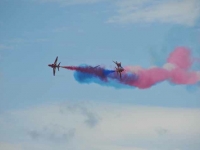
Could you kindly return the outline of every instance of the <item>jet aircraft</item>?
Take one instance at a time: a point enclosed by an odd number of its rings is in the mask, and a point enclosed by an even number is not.
[[[53,64],[49,64],[48,66],[53,68],[53,75],[55,76],[56,69],[57,67],[59,72],[59,69],[61,61],[57,66],[57,64],[58,56],[57,56]]]
[[[117,62],[113,61],[117,66],[118,67],[122,67],[121,64],[121,62],[119,62],[115,61]]]
[[[124,70],[124,68],[120,67],[117,68],[118,67],[114,67],[117,69],[114,71],[118,72],[116,73],[120,75],[120,79],[121,78],[121,74]]]
[[[120,75],[120,79],[121,78],[121,74],[124,70],[125,69],[121,66],[121,62],[119,62],[115,61],[117,62],[113,61],[117,66],[116,68],[115,66],[116,70],[114,71],[118,72],[116,73]]]

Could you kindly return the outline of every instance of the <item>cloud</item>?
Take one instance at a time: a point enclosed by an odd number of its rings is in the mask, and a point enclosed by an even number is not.
[[[154,22],[169,23],[181,24],[189,26],[194,26],[196,22],[200,15],[200,1],[198,0],[165,0],[161,1],[153,0],[138,0],[134,1],[130,0],[125,0],[123,1],[119,1],[116,3],[118,15],[112,17],[107,21],[110,23],[117,22],[124,23],[128,23],[145,22],[150,23]]]
[[[75,112],[79,112],[83,115],[85,116],[85,120],[84,121],[88,127],[92,127],[91,128],[96,126],[100,121],[101,120],[99,116],[93,112],[89,110],[86,106],[83,106],[79,104],[69,104],[65,103],[67,104],[61,106],[60,108],[60,112],[64,114],[65,113],[67,112],[65,111],[69,111],[75,113]]]
[[[79,150],[86,150],[90,149],[95,150],[153,150],[157,149],[162,150],[172,150],[178,148],[182,150],[198,150],[200,147],[199,143],[200,137],[200,109],[174,108],[152,107],[133,106],[124,104],[96,103],[88,101],[84,103],[66,103],[62,104],[46,105],[25,109],[6,112],[0,115],[0,131],[1,129],[0,141],[3,139],[9,143],[11,139],[16,143],[21,143],[23,149],[27,149],[31,150],[35,149],[52,150],[68,149]],[[90,114],[94,114],[100,118],[100,121],[93,120],[93,117],[89,118]],[[93,123],[88,123],[88,119]]]
[[[41,135],[38,131],[32,130],[33,131],[29,131],[28,133],[32,139],[38,139]]]
[[[167,129],[161,128],[159,128],[155,130],[158,134],[158,135],[162,135],[160,136],[167,134],[169,131]]]
[[[114,5],[115,10],[118,14],[111,17],[107,20],[107,23],[141,23],[139,22],[148,23],[158,22],[163,23],[171,23],[184,25],[189,26],[193,26],[195,25],[197,20],[200,16],[200,1],[198,0],[160,0],[162,1],[154,0],[127,0],[119,1],[121,0],[116,1],[112,0],[32,0],[41,3],[57,3],[61,5],[62,6],[74,5],[87,4],[91,4],[103,2],[110,3],[108,4]],[[62,30],[63,29],[58,29],[58,31]]]
[[[49,140],[53,142],[67,142],[73,138],[75,134],[75,129],[68,129],[70,130],[64,129],[63,131],[59,131],[60,126],[56,126],[54,127],[56,128],[46,127],[39,131],[35,130],[28,131],[28,135],[34,140],[41,140],[39,139]]]
[[[84,110],[84,114],[87,116],[87,120],[86,118],[85,123],[90,127],[95,127],[98,123],[99,121],[97,117],[94,113],[90,112],[89,112],[86,110]]]
[[[15,144],[4,142],[0,142],[0,149],[3,150],[22,150],[21,146],[19,145],[21,144]]]

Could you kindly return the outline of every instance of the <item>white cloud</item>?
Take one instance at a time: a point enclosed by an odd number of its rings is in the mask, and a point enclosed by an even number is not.
[[[22,150],[21,146],[19,144],[15,144],[3,142],[0,142],[0,150]]]
[[[9,142],[9,140],[20,143],[25,142],[22,145],[23,150],[26,149],[30,149],[30,150],[39,148],[44,150],[48,149],[53,150],[66,149],[79,150],[77,149],[86,150],[90,149],[95,150],[149,150],[171,150],[179,147],[184,150],[188,150],[190,149],[197,150],[192,146],[196,146],[199,150],[200,146],[195,142],[200,140],[200,109],[173,108],[151,107],[133,106],[104,103],[94,103],[88,102],[86,103],[78,103],[74,104],[68,103],[63,104],[47,105],[20,110],[8,112],[0,115],[0,130],[5,131],[0,136],[0,141],[3,139]],[[163,148],[158,147],[163,143]],[[48,147],[44,147],[45,144]]]
[[[116,0],[118,1],[110,0],[32,0],[41,3],[57,3],[61,5],[62,6],[74,5],[85,4],[90,4],[102,2],[106,2],[112,5],[116,5],[116,11],[118,14],[114,16],[107,20],[108,23],[115,23],[113,22],[122,23],[138,23],[136,22],[150,23],[154,22],[169,23],[181,24],[189,26],[194,26],[196,22],[200,15],[200,1],[198,0]]]
[[[108,20],[108,22],[132,23],[137,22],[152,22],[171,23],[180,24],[192,26],[195,25],[196,20],[199,18],[200,10],[200,1],[198,0],[165,0],[161,1],[153,0],[138,0],[134,1],[130,0],[123,0],[125,1],[120,1],[117,3],[118,11],[118,15],[113,17]]]

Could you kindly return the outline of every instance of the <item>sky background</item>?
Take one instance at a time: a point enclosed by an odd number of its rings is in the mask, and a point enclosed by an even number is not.
[[[73,65],[88,64],[93,66],[100,65],[110,69],[115,67],[112,60],[122,61],[122,66],[140,66],[147,68],[154,66],[163,67],[170,53],[178,46],[184,46],[190,49],[193,57],[200,58],[200,0],[194,0],[115,0],[17,0],[0,0],[0,7],[0,135],[0,150],[64,150],[141,150],[200,150],[200,93],[199,85],[188,86],[184,85],[174,85],[166,81],[157,84],[148,89],[128,88],[117,89],[112,87],[99,85],[94,83],[88,84],[80,84],[74,78],[74,72],[62,69],[53,76],[52,70],[47,64],[53,63],[57,55],[61,65]],[[200,71],[200,64],[196,62],[191,69]]]

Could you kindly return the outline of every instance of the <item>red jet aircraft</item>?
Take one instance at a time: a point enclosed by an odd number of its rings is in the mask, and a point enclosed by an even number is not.
[[[118,66],[114,68],[116,68],[115,72],[116,70],[117,74],[120,74],[120,78],[121,78],[121,74],[124,70],[125,69],[121,66],[121,62],[118,63],[117,61],[115,62],[116,61],[112,61]]]
[[[114,71],[118,72],[116,73],[120,75],[120,79],[121,78],[121,74],[124,70],[124,68],[120,67],[117,68],[118,67],[114,67],[117,69]]]
[[[122,67],[121,64],[121,62],[117,63],[119,62],[115,61],[117,62],[113,61],[117,66],[118,67]]]
[[[55,76],[56,69],[57,67],[59,72],[59,69],[61,61],[57,66],[57,62],[58,58],[57,56],[54,62],[54,64],[49,64],[48,66],[53,68],[53,75]]]

